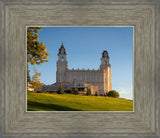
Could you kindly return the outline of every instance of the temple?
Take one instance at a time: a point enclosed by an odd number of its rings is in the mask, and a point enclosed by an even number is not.
[[[82,95],[86,93],[88,88],[89,89],[91,90],[91,94],[93,95],[97,92],[99,95],[103,95],[107,93],[108,91],[112,90],[111,77],[111,66],[109,62],[109,55],[107,51],[106,50],[102,52],[101,61],[101,62],[100,66],[98,70],[87,70],[81,69],[83,70],[77,69],[68,69],[67,52],[62,42],[60,49],[59,47],[57,66],[56,79],[56,83],[49,85],[43,85],[42,87],[42,91],[49,91],[54,92],[58,90],[60,85],[62,86],[65,91],[78,88],[78,89]]]

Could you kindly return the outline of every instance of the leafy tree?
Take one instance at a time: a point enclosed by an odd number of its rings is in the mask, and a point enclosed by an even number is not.
[[[39,42],[38,40],[39,40],[38,34],[38,30],[42,30],[42,27],[28,27],[27,30],[27,62],[31,63],[33,65],[37,64],[38,65],[45,62],[48,62],[48,59],[49,55],[47,51],[46,53],[46,49],[47,49],[43,42]]]
[[[119,97],[119,93],[117,91],[113,90],[112,90],[108,92],[107,96],[112,97]]]
[[[77,87],[74,92],[75,95],[79,95],[79,91]]]
[[[86,95],[91,95],[91,91],[88,87]]]
[[[41,89],[41,86],[44,84],[40,82],[39,76],[41,76],[41,73],[36,71],[38,70],[34,68],[34,73],[35,73],[32,78],[32,87],[34,88],[35,92],[38,91],[42,90]]]
[[[46,48],[47,49],[43,42],[41,42],[37,41],[39,40],[38,34],[38,30],[42,30],[42,27],[28,27],[27,30],[27,61],[29,64],[30,62],[32,66],[33,65],[37,64],[38,65],[44,62],[48,62],[48,58],[49,56],[48,52],[46,52]],[[28,64],[27,66],[27,80],[29,83],[30,78],[29,80],[30,77],[29,75]]]
[[[41,90],[41,86],[44,84],[40,82],[39,76],[41,76],[41,75],[40,71],[38,74],[37,69],[34,68],[34,73],[35,73],[32,78],[32,83],[31,81],[32,85],[33,89],[34,87],[35,95],[35,103],[36,101],[36,92]]]
[[[97,90],[95,93],[95,96],[98,96]]]
[[[59,94],[63,94],[64,92],[64,91],[62,87],[61,82],[59,88],[57,92]]]

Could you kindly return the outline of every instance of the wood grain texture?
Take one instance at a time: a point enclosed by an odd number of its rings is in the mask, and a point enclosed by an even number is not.
[[[97,2],[2,2],[2,76],[1,80],[2,102],[2,134],[5,136],[93,136],[97,137],[114,136],[158,136],[159,129],[158,122],[158,115],[159,111],[158,102],[158,68],[159,58],[158,35],[158,2],[102,2]],[[133,75],[134,81],[133,87],[134,89],[134,112],[128,112],[84,111],[68,111],[26,112],[26,84],[27,69],[26,30],[26,26],[95,26],[99,27],[104,26],[134,26],[134,32],[133,63],[134,71]]]

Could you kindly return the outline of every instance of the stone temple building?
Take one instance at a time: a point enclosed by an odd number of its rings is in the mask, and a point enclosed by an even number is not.
[[[99,69],[97,70],[87,70],[81,69],[83,70],[77,69],[68,69],[67,55],[66,50],[64,47],[63,42],[58,53],[57,69],[56,76],[56,83],[55,83],[51,85],[43,85],[42,87],[42,91],[50,91],[54,92],[58,90],[60,85],[62,86],[64,90],[68,90],[78,88],[80,92],[80,94],[85,94],[88,88],[91,90],[91,94],[94,95],[96,91],[99,95],[107,94],[106,93],[111,90],[112,90],[111,77],[111,66],[109,62],[109,55],[107,51],[103,51],[101,59],[101,63]]]

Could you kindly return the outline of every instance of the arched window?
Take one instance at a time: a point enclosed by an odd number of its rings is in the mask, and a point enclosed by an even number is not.
[[[102,76],[100,76],[100,82],[102,82]]]
[[[80,74],[79,78],[81,82],[82,80],[82,76]]]
[[[85,73],[85,81],[87,81],[87,75]]]
[[[62,56],[61,59],[62,63],[64,60],[64,58]]]
[[[75,81],[77,78],[76,74],[74,77]]]
[[[95,76],[95,82],[97,82],[97,76]]]
[[[71,75],[69,75],[69,81],[71,81]]]
[[[92,76],[90,74],[90,78],[89,79],[91,83],[92,80]]]
[[[100,84],[99,89],[102,89],[102,86]]]

